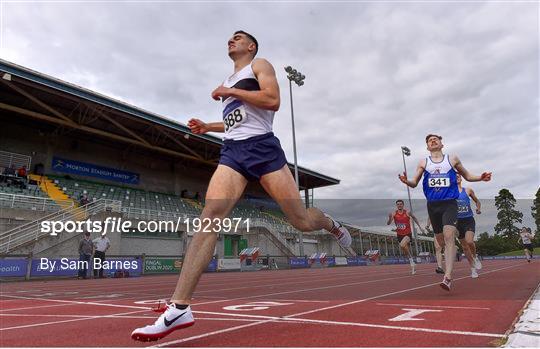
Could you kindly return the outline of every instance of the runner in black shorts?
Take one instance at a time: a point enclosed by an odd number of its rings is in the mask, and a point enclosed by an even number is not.
[[[521,240],[523,244],[524,251],[528,262],[530,263],[534,252],[532,241],[534,238],[534,236],[531,229],[526,227],[522,227],[520,234],[520,237],[518,238],[518,242]]]
[[[444,279],[439,285],[444,289],[450,291],[452,272],[455,255],[455,240],[457,220],[457,199],[459,195],[456,174],[460,173],[468,182],[481,181],[489,181],[491,177],[491,172],[485,172],[480,176],[474,176],[466,170],[457,156],[444,155],[442,151],[443,145],[441,136],[429,134],[425,139],[430,156],[420,161],[413,178],[408,180],[406,172],[398,176],[401,181],[411,187],[416,187],[423,175],[423,190],[428,202],[427,208],[430,220],[439,243],[444,249],[446,266]]]
[[[478,278],[478,272],[476,271],[481,269],[482,265],[476,255],[476,247],[474,242],[475,224],[474,214],[471,207],[470,198],[472,198],[476,205],[476,213],[481,214],[481,204],[472,189],[468,187],[466,188],[462,187],[462,178],[458,173],[457,178],[459,193],[457,201],[458,205],[458,221],[457,226],[458,234],[458,238],[471,268],[471,278]]]

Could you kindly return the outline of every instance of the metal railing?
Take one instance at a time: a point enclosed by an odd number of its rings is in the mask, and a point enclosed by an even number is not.
[[[80,207],[70,207],[48,215],[0,234],[0,253],[8,253],[14,249],[32,241],[36,241],[43,237],[50,235],[50,233],[42,231],[42,222],[47,221],[58,221],[65,222],[69,220],[76,221],[85,220],[90,216],[104,211],[122,213],[127,219],[150,220],[173,220],[190,218],[190,220],[199,216],[182,212],[172,212],[152,210],[132,207],[122,207],[121,201],[105,199],[100,199],[96,201]],[[290,225],[266,218],[258,218],[248,217],[250,227],[259,227],[267,229],[273,237],[294,254],[294,246],[281,234],[286,233],[296,234],[299,231]],[[239,226],[245,229],[247,226],[246,220],[242,220]]]
[[[35,211],[58,211],[63,208],[70,208],[74,206],[73,200],[65,200],[57,201],[47,198],[30,196],[14,194],[0,193],[0,207],[6,208],[10,208],[29,209]]]
[[[255,227],[262,227],[269,231],[277,240],[291,251],[294,256],[294,247],[292,247],[290,243],[284,238],[283,237],[279,230],[279,228],[275,225],[263,219],[259,218],[255,218],[251,219],[251,224]]]
[[[126,216],[124,217],[129,219],[146,220],[176,220],[179,218],[183,219],[188,218],[193,219],[199,216],[185,212],[173,212],[157,210],[153,210],[133,207],[121,207],[121,212]]]
[[[4,151],[0,151],[0,167],[4,168],[8,168],[12,167],[16,170],[25,165],[29,172],[31,163],[31,157],[27,155],[10,152]]]
[[[84,220],[90,216],[104,211],[113,212],[121,212],[121,201],[101,199],[80,207],[72,207],[53,213],[0,234],[0,253],[8,253],[14,249],[33,241],[36,241],[43,237],[52,235],[48,232],[42,230],[42,222],[47,221],[58,221],[65,222],[69,220],[76,221]]]

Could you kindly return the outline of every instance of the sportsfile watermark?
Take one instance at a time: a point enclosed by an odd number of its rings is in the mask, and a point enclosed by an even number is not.
[[[182,227],[187,231],[198,232],[235,233],[241,230],[250,231],[250,218],[226,218],[222,219],[216,218],[212,219],[208,218],[179,218],[175,221],[171,220],[161,220],[139,221],[135,223],[133,221],[115,217],[108,217],[102,221],[96,220],[74,221],[70,220],[66,221],[45,221],[41,222],[41,232],[52,236],[56,236],[60,233],[80,233],[87,232],[100,234],[113,233],[128,233],[134,230],[153,233],[165,231],[179,231]]]

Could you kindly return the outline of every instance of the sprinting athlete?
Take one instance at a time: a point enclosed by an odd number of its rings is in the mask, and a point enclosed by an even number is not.
[[[491,172],[485,172],[480,176],[474,176],[465,169],[460,160],[455,154],[451,156],[443,154],[442,136],[430,134],[425,139],[430,156],[420,161],[413,178],[409,180],[406,173],[399,175],[399,179],[407,185],[414,188],[423,176],[423,190],[428,202],[427,205],[428,213],[435,235],[444,251],[445,257],[445,274],[440,286],[449,292],[451,286],[453,265],[456,251],[455,241],[457,218],[457,204],[456,200],[459,196],[456,174],[460,173],[468,182],[487,181],[491,180]]]
[[[457,221],[458,238],[471,268],[471,278],[478,278],[478,270],[482,269],[482,265],[476,254],[476,246],[474,241],[475,227],[475,223],[474,214],[471,208],[470,199],[473,199],[476,205],[476,213],[481,215],[481,203],[471,188],[465,188],[461,186],[462,180],[461,175],[457,174],[457,181],[459,193],[459,196],[457,200],[458,210],[458,223]]]
[[[520,232],[520,236],[518,239],[518,244],[521,239],[527,261],[528,262],[530,263],[533,255],[533,246],[532,241],[534,238],[534,236],[531,229],[526,227],[523,227]]]
[[[393,222],[395,223],[397,236],[400,248],[404,254],[409,260],[411,268],[411,274],[414,275],[416,274],[415,265],[416,267],[414,260],[410,251],[410,244],[412,240],[412,233],[411,224],[410,220],[413,219],[420,228],[420,225],[416,217],[412,213],[408,213],[406,209],[404,209],[404,200],[396,200],[396,206],[397,210],[390,212],[387,221],[387,225],[389,225]]]
[[[266,59],[255,59],[258,49],[258,42],[253,36],[243,31],[236,31],[228,41],[228,53],[234,64],[234,73],[212,92],[212,98],[223,102],[223,122],[206,123],[198,119],[189,120],[188,125],[194,134],[203,134],[209,132],[225,132],[219,164],[210,181],[206,195],[205,205],[200,218],[202,222],[211,222],[204,229],[196,232],[187,250],[175,291],[161,316],[151,325],[136,329],[132,333],[132,339],[143,341],[159,340],[175,330],[194,325],[194,319],[190,306],[191,298],[202,273],[207,267],[213,254],[221,220],[228,216],[243,193],[248,181],[258,181],[270,196],[278,203],[292,225],[302,231],[327,230],[337,238],[340,245],[350,247],[351,237],[348,231],[339,223],[315,208],[305,208],[298,191],[279,141],[272,133],[273,118],[280,105],[279,88],[274,69]]]
[[[438,242],[438,238],[434,237],[434,241],[435,253],[437,263],[437,267],[434,271],[439,274],[444,274],[443,264],[442,261],[443,261],[442,248]],[[430,229],[431,223],[428,217],[428,220],[425,228],[428,232],[432,233],[434,232]]]

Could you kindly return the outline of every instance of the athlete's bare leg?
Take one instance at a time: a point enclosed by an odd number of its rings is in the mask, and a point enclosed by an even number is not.
[[[410,238],[407,236],[405,236],[400,243],[400,247],[404,253],[405,256],[410,259],[412,257],[410,253],[410,247],[409,249],[410,243]]]
[[[298,191],[295,182],[287,165],[278,170],[267,174],[261,177],[260,183],[268,194],[277,202],[287,217],[290,223],[297,229],[304,232],[324,229],[331,232],[333,226],[332,221],[328,218],[317,208],[310,208],[306,209]]]
[[[474,240],[474,232],[470,231],[467,231],[466,234],[465,238],[470,250],[473,257],[474,258],[475,258],[477,254],[476,247]]]
[[[414,276],[416,273],[416,267],[414,261],[410,252],[410,240],[409,236],[405,236],[400,243],[400,247],[404,254],[409,260],[411,267],[411,271]]]
[[[461,239],[459,240],[462,247],[464,253],[468,261],[471,268],[475,267],[474,266],[474,257],[473,257],[468,244],[467,243],[465,239]]]
[[[466,257],[472,269],[474,266],[474,260],[476,253],[473,239],[475,234],[471,231],[467,231],[464,238],[459,240],[462,247]],[[474,248],[474,253],[473,251]]]
[[[444,238],[444,245],[445,267],[445,278],[451,279],[452,274],[455,255],[456,251],[455,240],[455,236],[457,231],[455,227],[450,225],[443,225],[443,233],[437,235],[442,235],[441,238]],[[439,238],[439,244],[441,241]]]
[[[190,243],[185,256],[179,278],[173,295],[170,301],[179,304],[190,304],[192,296],[201,275],[207,267],[212,257],[215,247],[218,232],[214,231],[215,227],[212,223],[206,231],[200,231],[195,233]],[[242,194],[247,184],[247,180],[240,174],[227,166],[219,165],[211,178],[206,196],[205,204],[200,218],[203,223],[205,218],[212,221],[216,218],[220,220],[228,216],[231,211]]]
[[[524,251],[527,259],[528,261],[531,257],[530,253],[528,249],[524,249]]]
[[[436,258],[437,262],[437,266],[442,269],[443,267],[442,258],[443,260],[442,252],[442,248],[437,238],[435,238],[434,241]]]

